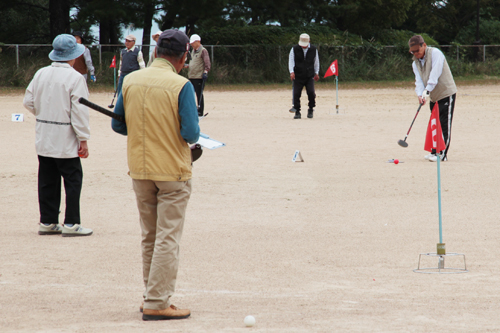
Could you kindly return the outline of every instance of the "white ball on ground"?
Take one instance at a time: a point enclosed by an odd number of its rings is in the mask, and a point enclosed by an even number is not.
[[[251,327],[255,325],[256,321],[254,317],[250,315],[246,316],[244,320],[244,324],[248,327]]]

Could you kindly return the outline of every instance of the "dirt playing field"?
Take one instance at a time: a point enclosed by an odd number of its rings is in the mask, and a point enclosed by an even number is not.
[[[492,332],[500,330],[500,241],[499,205],[500,85],[459,86],[448,161],[441,164],[443,237],[448,253],[465,253],[468,274],[414,274],[420,253],[435,252],[439,237],[437,165],[424,159],[424,140],[430,113],[427,105],[423,107],[407,140],[409,148],[399,147],[397,141],[404,138],[418,106],[411,82],[406,88],[340,90],[340,114],[335,113],[335,90],[319,88],[314,119],[295,120],[288,110],[291,106],[291,89],[252,91],[206,91],[206,118],[200,122],[202,132],[228,145],[215,150],[207,150],[193,168],[193,189],[182,239],[180,269],[173,304],[193,311],[188,320],[143,323],[139,309],[143,292],[139,218],[126,162],[126,138],[110,130],[110,118],[91,110],[90,158],[83,160],[84,180],[81,200],[83,225],[94,229],[94,236],[78,238],[38,235],[37,162],[34,143],[35,119],[22,105],[23,94],[0,94],[0,332],[440,332]],[[112,100],[112,93],[91,93],[90,99],[105,108]],[[463,267],[463,260],[459,257],[446,259],[446,266]],[[254,328],[244,327],[243,318],[251,314],[257,319]],[[24,113],[24,122],[11,122],[13,113]],[[304,162],[292,163],[295,150],[300,150]],[[425,256],[427,267],[437,267],[437,259]],[[386,161],[396,158],[402,162],[397,165]]]

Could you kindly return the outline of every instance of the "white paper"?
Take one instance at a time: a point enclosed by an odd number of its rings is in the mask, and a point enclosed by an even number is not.
[[[222,147],[226,146],[225,145],[224,143],[211,139],[210,139],[208,135],[201,133],[198,141],[196,142],[199,144],[204,148],[210,149],[214,149]]]

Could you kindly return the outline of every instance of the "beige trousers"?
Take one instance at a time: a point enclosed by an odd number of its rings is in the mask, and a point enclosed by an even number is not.
[[[174,294],[179,260],[179,244],[182,234],[187,204],[191,193],[191,179],[185,182],[140,180],[133,179],[133,188],[136,194],[142,232],[143,277],[145,286],[144,299],[144,309],[162,310],[170,307],[170,297]]]

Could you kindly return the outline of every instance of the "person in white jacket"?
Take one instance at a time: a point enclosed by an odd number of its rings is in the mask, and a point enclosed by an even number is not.
[[[51,65],[38,70],[26,90],[23,104],[30,112],[36,116],[36,150],[39,162],[38,179],[38,194],[40,214],[39,235],[60,234],[64,237],[87,236],[93,234],[91,229],[81,227],[80,214],[80,198],[83,174],[80,157],[85,158],[89,156],[87,141],[90,137],[89,116],[87,107],[77,102],[80,97],[88,98],[88,90],[85,78],[72,67],[78,57],[83,54],[85,47],[77,43],[76,38],[68,34],[63,34],[56,37],[53,42],[53,48],[48,57],[53,61]],[[61,198],[61,177],[63,178],[66,195],[66,206],[64,224],[59,224],[59,210]]]

